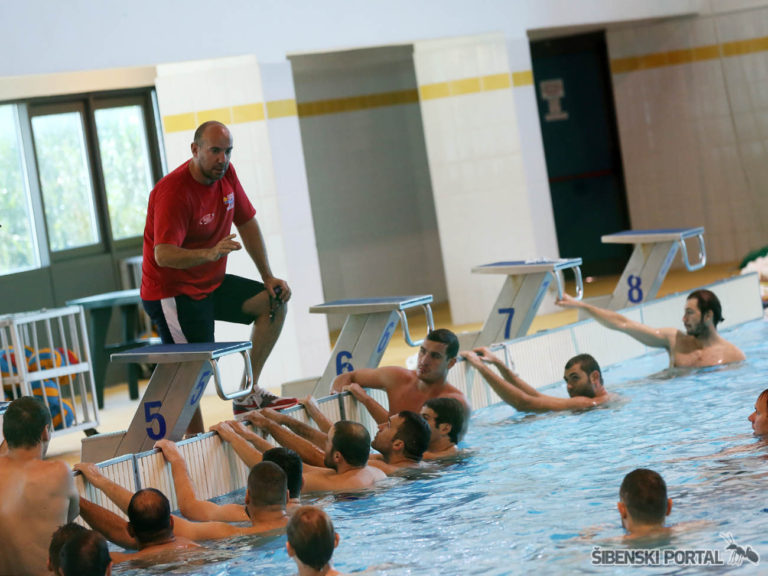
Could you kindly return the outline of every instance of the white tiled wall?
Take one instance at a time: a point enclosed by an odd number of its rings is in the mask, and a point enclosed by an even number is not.
[[[473,266],[495,261],[558,255],[542,253],[552,249],[555,244],[546,242],[547,233],[543,232],[538,243],[533,214],[543,211],[541,202],[532,207],[530,198],[523,154],[516,96],[510,88],[432,99],[421,100],[422,113],[452,318],[458,324],[481,321],[486,317],[499,291],[503,278],[473,276],[470,271]],[[419,86],[470,78],[510,73],[507,44],[502,35],[491,35],[416,43],[414,56]],[[539,192],[543,189],[545,176],[537,171],[535,175]],[[554,240],[551,212],[542,224],[544,230],[549,226]],[[528,95],[523,106],[536,110]]]
[[[244,188],[257,211],[257,218],[263,233],[272,270],[275,275],[286,279],[292,286],[294,297],[282,334],[262,373],[261,383],[267,387],[277,387],[283,382],[321,374],[330,349],[325,319],[308,314],[308,308],[318,297],[319,275],[312,223],[309,217],[306,183],[301,174],[303,164],[296,117],[272,121],[257,121],[228,124],[234,139],[232,159]],[[293,94],[290,71],[266,67],[263,83],[259,65],[254,56],[227,59],[159,66],[156,84],[161,117],[172,115],[266,102],[265,94],[288,98]],[[173,169],[189,157],[193,130],[164,134],[169,169]],[[229,256],[227,272],[258,279],[258,270],[243,249]],[[250,340],[250,326],[217,322],[216,335],[218,341]],[[238,363],[222,364],[224,382],[238,381],[240,368]]]
[[[740,260],[747,252],[768,243],[768,95],[768,51],[716,58],[614,74],[613,81],[631,219],[634,229],[704,225],[709,262],[714,263]],[[610,60],[635,56],[721,45],[731,42],[768,36],[768,9],[757,9],[714,16],[679,19],[662,24],[648,25],[610,31],[607,36]]]

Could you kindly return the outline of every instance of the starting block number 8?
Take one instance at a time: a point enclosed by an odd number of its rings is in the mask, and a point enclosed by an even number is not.
[[[633,303],[640,303],[643,299],[643,292],[641,288],[642,279],[639,276],[631,275],[626,279],[629,287],[628,296],[629,301]]]

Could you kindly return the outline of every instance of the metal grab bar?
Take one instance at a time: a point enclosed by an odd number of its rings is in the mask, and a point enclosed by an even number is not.
[[[253,378],[252,371],[252,367],[248,350],[242,350],[240,353],[244,361],[244,376],[242,388],[231,393],[227,394],[222,387],[220,374],[217,359],[210,359],[209,362],[212,367],[215,386],[218,396],[223,400],[232,400],[241,398],[247,396],[251,391]]]
[[[563,286],[564,281],[562,277],[562,271],[566,269],[573,269],[574,278],[576,283],[576,294],[575,299],[579,301],[583,299],[583,280],[579,264],[574,266],[559,268],[555,266],[554,275],[556,282],[558,299],[562,299],[564,291]]]
[[[404,310],[399,309],[397,312],[403,327],[404,338],[407,344],[412,347],[420,346],[423,343],[424,339],[419,340],[414,342],[411,338],[406,314]],[[423,304],[421,305],[425,312],[428,332],[432,331],[434,327],[433,315],[429,304]]]
[[[703,235],[703,233],[698,233],[696,236],[698,240],[699,248],[699,262],[695,264],[690,264],[685,239],[694,236],[694,234],[682,235],[679,241],[682,259],[688,271],[695,271],[703,268],[706,264],[706,250]]]

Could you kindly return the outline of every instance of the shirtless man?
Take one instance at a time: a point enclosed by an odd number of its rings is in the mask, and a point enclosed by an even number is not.
[[[578,301],[566,294],[556,304],[568,308],[583,308],[601,324],[611,329],[621,331],[648,346],[667,349],[670,357],[670,367],[704,367],[742,361],[746,358],[741,350],[721,337],[717,332],[716,326],[723,320],[721,305],[716,295],[707,289],[693,291],[687,298],[684,311],[683,322],[686,332],[673,328],[653,328],[631,320],[616,312],[599,308],[583,301]]]
[[[287,496],[286,475],[280,467],[271,462],[262,462],[252,468],[248,477],[245,504],[251,525],[244,527],[218,521],[200,522],[192,522],[176,516],[172,516],[174,533],[177,538],[181,537],[194,541],[224,538],[242,535],[259,534],[284,528],[289,518],[285,508]],[[127,523],[115,526],[113,520],[105,517],[104,509],[81,498],[81,509],[87,509],[83,517],[92,527],[100,531],[110,540],[123,547],[136,548],[135,539],[126,539]],[[128,507],[133,497],[131,492],[104,476],[94,464],[82,463],[75,466],[83,474],[89,482],[99,489],[122,510],[128,514]],[[148,489],[137,491],[139,495]]]
[[[450,397],[441,397],[427,400],[422,407],[420,413],[430,428],[430,437],[428,449],[423,455],[423,460],[433,460],[452,456],[457,453],[456,445],[464,431],[466,411],[463,404],[458,399]],[[373,398],[369,396],[365,390],[356,383],[352,383],[344,388],[344,391],[350,392],[368,411],[378,424],[385,424],[390,418],[387,410]],[[307,406],[306,399],[301,402]]]
[[[341,374],[333,381],[332,392],[339,393],[352,383],[356,383],[363,387],[385,390],[388,396],[389,416],[407,410],[418,413],[426,400],[438,397],[454,397],[461,401],[469,412],[469,403],[463,393],[446,381],[449,370],[455,363],[459,347],[458,338],[450,331],[442,328],[430,331],[419,350],[417,371],[391,366],[372,369],[361,369]]]
[[[520,411],[529,412],[541,412],[588,409],[602,404],[617,397],[606,392],[599,365],[591,355],[583,354],[573,357],[566,363],[564,377],[570,398],[562,398],[543,394],[528,384],[508,367],[486,347],[481,347],[460,353],[483,377],[503,401]],[[485,362],[494,366],[500,371],[501,377],[490,369]]]
[[[465,426],[465,412],[462,404],[454,398],[435,398],[427,401],[421,409],[421,415],[430,427],[430,440],[427,451],[422,455],[424,460],[435,460],[455,456],[458,452],[457,446]]]
[[[667,488],[663,479],[657,472],[647,469],[636,469],[625,476],[621,485],[619,493],[620,499],[617,505],[621,518],[622,525],[627,533],[625,539],[631,539],[663,536],[670,533],[671,528],[665,526],[665,518],[670,514],[672,507],[672,500],[667,497]]]
[[[758,397],[755,403],[755,410],[748,418],[752,426],[754,435],[763,438],[768,437],[768,389],[764,389]]]
[[[342,576],[339,572],[333,569],[330,563],[334,550],[338,546],[339,536],[335,531],[330,517],[321,509],[313,506],[302,506],[293,513],[287,528],[287,537],[286,548],[289,556],[293,558],[299,571],[298,576]]]
[[[184,459],[175,443],[166,439],[157,441],[154,447],[161,450],[165,459],[171,466],[174,484],[179,510],[184,517],[190,520],[198,521],[247,522],[251,519],[242,504],[219,504],[205,500],[198,499]],[[263,461],[270,461],[280,466],[286,474],[286,479],[289,480],[289,470],[293,473],[294,469],[298,467],[298,486],[294,495],[288,485],[290,502],[298,503],[302,480],[302,466],[300,458],[295,452],[282,448],[270,448],[263,452],[256,451],[258,457],[251,459],[252,463],[246,462],[249,469]],[[218,432],[221,438],[225,441],[225,435],[232,441],[236,441],[239,437],[225,422],[211,428]],[[290,462],[288,471],[281,463]]]
[[[380,424],[371,446],[380,453],[381,458],[372,457],[369,463],[389,475],[395,474],[403,469],[419,467],[430,442],[430,427],[423,417],[412,411],[402,411],[392,416],[384,423]]]
[[[297,452],[304,462],[304,491],[343,491],[366,489],[371,487],[385,478],[385,473],[369,465],[370,436],[367,430],[359,423],[344,420],[334,423],[328,431],[323,449],[280,424],[272,417],[285,421],[288,416],[267,409],[260,412],[254,411],[247,413],[246,417],[253,425],[266,431],[280,444]],[[267,413],[271,418],[265,417]]]
[[[107,543],[102,535],[92,530],[83,530],[65,542],[60,552],[60,563],[56,575],[61,576],[110,576],[113,560],[110,556]]]
[[[124,547],[138,549],[136,553],[112,552],[112,561],[118,563],[126,561],[147,560],[179,550],[199,548],[198,544],[187,538],[176,534],[174,530],[174,519],[171,515],[169,500],[159,490],[148,488],[138,491],[130,498],[127,509],[128,522],[113,513],[83,499],[81,514],[84,520],[95,529],[112,541]]]
[[[50,413],[42,403],[32,397],[22,397],[12,402],[5,413],[3,421],[3,436],[7,442],[8,452],[0,458],[0,574],[12,574],[21,576],[47,574],[48,545],[52,535],[58,527],[74,519],[78,514],[78,495],[72,475],[65,463],[58,461],[43,461],[53,430]]]

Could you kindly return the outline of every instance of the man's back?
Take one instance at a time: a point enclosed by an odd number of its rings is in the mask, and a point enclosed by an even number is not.
[[[46,574],[48,547],[53,532],[61,525],[67,523],[71,495],[75,493],[74,483],[66,465],[61,462],[48,462],[40,460],[20,460],[9,457],[0,457],[0,496],[2,503],[0,507],[0,574]]]

